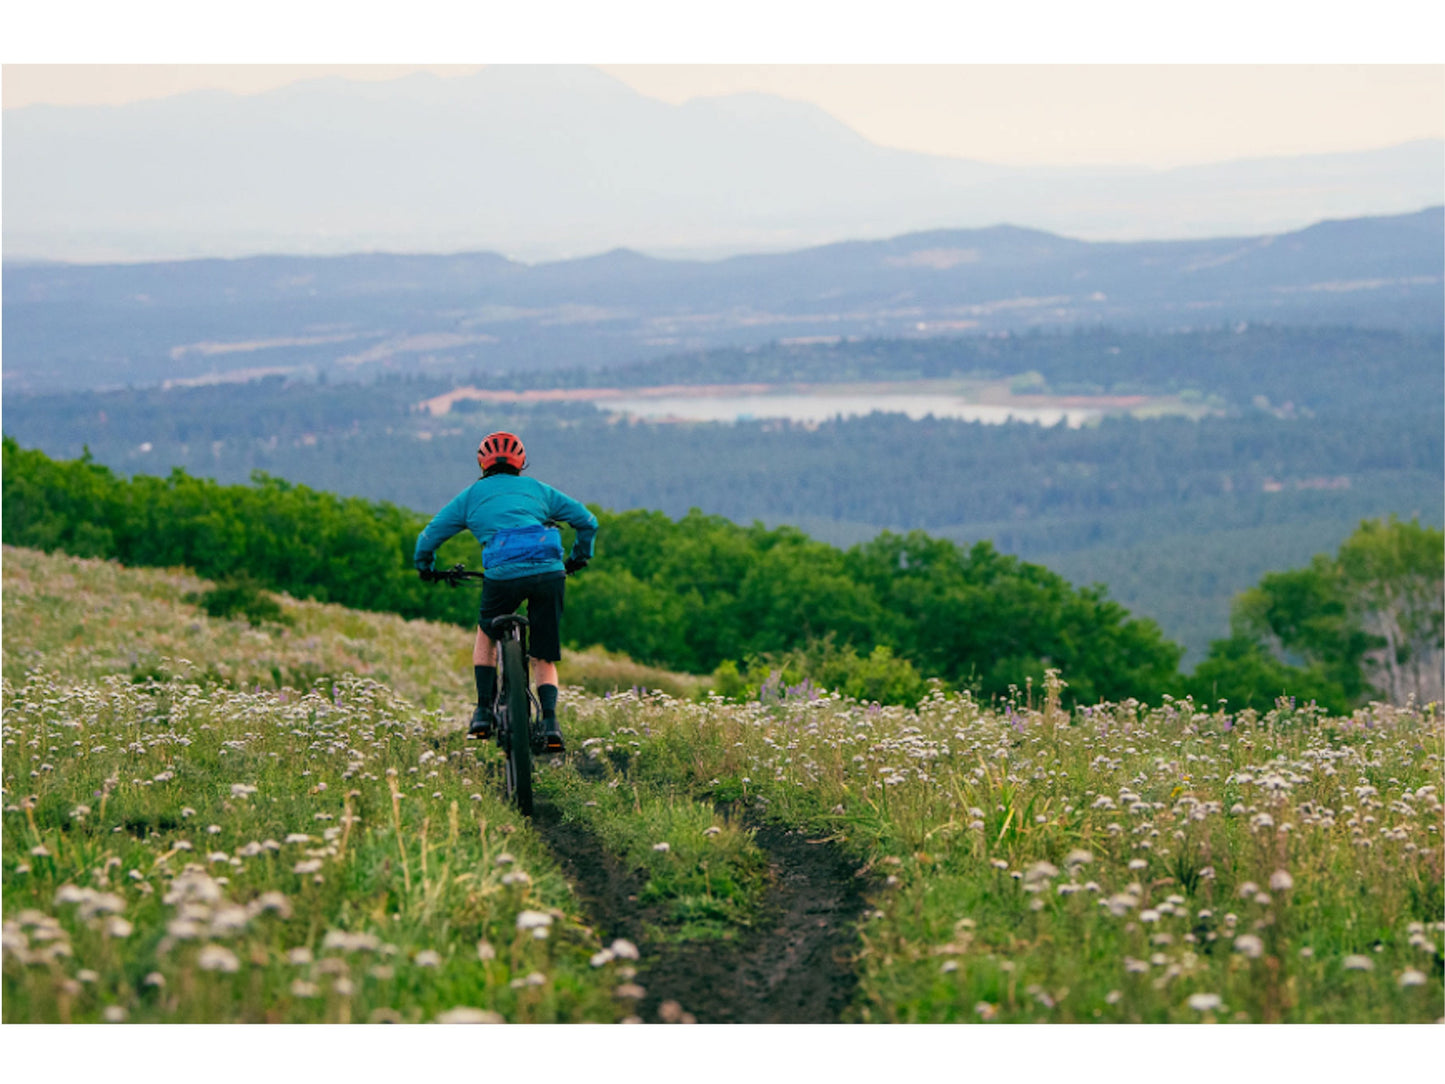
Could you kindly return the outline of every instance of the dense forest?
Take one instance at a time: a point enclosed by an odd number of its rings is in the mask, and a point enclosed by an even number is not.
[[[723,518],[692,512],[677,521],[657,512],[598,511],[601,523],[596,565],[571,583],[565,632],[570,644],[601,644],[645,662],[690,671],[756,672],[768,659],[810,657],[836,664],[841,650],[853,663],[933,677],[991,698],[1040,682],[1049,667],[1062,670],[1077,701],[1157,699],[1167,692],[1190,691],[1263,706],[1293,687],[1339,710],[1371,693],[1361,668],[1374,634],[1289,639],[1301,619],[1299,603],[1268,577],[1253,597],[1254,639],[1243,625],[1213,653],[1196,681],[1177,673],[1180,652],[1151,621],[1135,619],[1097,588],[1076,589],[1050,570],[1001,554],[984,541],[967,548],[917,532],[883,535],[845,551],[810,539],[794,528],[740,527]],[[143,565],[186,566],[221,580],[241,576],[295,595],[471,625],[476,596],[423,584],[410,567],[410,554],[424,518],[387,503],[340,497],[259,474],[250,486],[224,486],[174,470],[167,478],[140,475],[128,481],[88,459],[58,461],[4,439],[3,528],[4,542]],[[1325,660],[1299,671],[1260,645],[1272,633],[1283,651],[1314,651]],[[465,534],[444,547],[439,559],[481,566],[475,542]],[[1232,683],[1229,661],[1250,660],[1246,684]],[[1270,590],[1294,607],[1292,618],[1275,619]],[[1427,582],[1439,532],[1424,532]],[[1342,600],[1342,578],[1319,573],[1322,582]],[[919,681],[897,680],[890,687],[921,692]],[[1423,639],[1432,645],[1439,631],[1429,626]]]

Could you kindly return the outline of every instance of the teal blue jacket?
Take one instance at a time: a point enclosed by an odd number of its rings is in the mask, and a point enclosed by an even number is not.
[[[439,511],[417,539],[413,563],[420,570],[433,570],[436,549],[460,531],[468,529],[482,546],[485,576],[502,580],[565,570],[559,531],[541,528],[549,521],[565,522],[577,530],[571,557],[590,560],[598,524],[596,517],[576,500],[533,478],[502,473],[476,480]]]

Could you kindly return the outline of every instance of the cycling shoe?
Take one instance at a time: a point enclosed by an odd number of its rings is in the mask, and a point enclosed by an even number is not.
[[[467,737],[483,740],[489,739],[493,735],[494,715],[490,708],[479,705],[475,710],[467,732]]]

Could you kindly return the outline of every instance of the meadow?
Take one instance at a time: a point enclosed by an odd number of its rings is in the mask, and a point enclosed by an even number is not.
[[[697,946],[725,961],[777,921],[767,902],[791,872],[765,837],[779,825],[848,860],[847,886],[868,896],[846,963],[856,982],[836,1019],[860,1022],[1432,1022],[1442,1017],[1445,909],[1441,790],[1445,732],[1438,705],[1372,705],[1340,718],[1285,700],[1266,713],[1170,699],[1064,708],[1066,674],[988,702],[936,688],[914,709],[859,702],[810,686],[769,686],[761,699],[741,702],[595,652],[572,659],[561,703],[570,756],[542,765],[537,782],[549,814],[529,824],[501,802],[496,751],[461,739],[470,698],[466,635],[455,627],[281,598],[282,623],[212,618],[189,600],[205,583],[183,570],[147,570],[4,548],[4,1021],[601,1021],[694,1019],[685,994],[657,1005],[648,976]],[[553,844],[565,825],[627,875],[648,922],[633,939],[617,937]]]

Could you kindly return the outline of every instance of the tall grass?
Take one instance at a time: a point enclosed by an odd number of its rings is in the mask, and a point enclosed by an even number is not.
[[[4,806],[4,1017],[6,1021],[295,1021],[486,1019],[517,1021],[618,1020],[632,1011],[626,962],[593,961],[603,949],[544,844],[498,796],[496,750],[464,743],[445,708],[425,710],[360,670],[391,667],[414,692],[443,667],[439,627],[292,603],[298,625],[260,637],[247,624],[207,618],[182,601],[198,584],[183,573],[133,572],[103,563],[5,551]],[[279,688],[259,677],[278,663],[326,672],[311,689]]]
[[[637,740],[634,772],[647,779],[693,780],[698,792],[728,798],[750,795],[775,818],[832,833],[881,878],[885,890],[864,927],[858,1019],[901,1021],[1015,1020],[1024,1021],[1432,1021],[1441,1015],[1442,848],[1441,813],[1442,724],[1438,708],[1373,706],[1338,719],[1284,701],[1267,714],[1200,709],[1190,702],[1108,704],[1065,713],[1053,681],[1042,697],[994,707],[935,691],[914,711],[822,696],[769,704],[681,703],[662,696],[578,705],[579,725],[606,748]]]
[[[681,926],[713,906],[687,935],[715,936],[746,919],[759,884],[747,833],[722,839],[713,804],[740,802],[847,847],[876,886],[861,938],[854,1019],[876,1021],[1430,1021],[1441,1016],[1444,913],[1441,791],[1445,732],[1438,706],[1371,706],[1341,719],[1284,700],[1266,714],[1184,702],[1102,704],[1065,712],[1057,680],[994,705],[933,689],[913,711],[804,690],[750,703],[628,692],[602,697],[564,690],[564,723],[572,748],[609,766],[591,780],[571,766],[543,774],[548,791],[617,853],[643,865],[660,901],[677,901]],[[515,1020],[620,1019],[637,993],[623,957],[603,951],[540,838],[497,800],[495,752],[466,746],[457,733],[468,707],[466,647],[454,629],[282,600],[292,628],[213,619],[183,601],[203,584],[192,577],[5,550],[4,789],[5,1020],[252,1020],[441,1019],[455,1008]],[[317,672],[309,689],[276,688],[272,666]],[[739,891],[725,894],[711,878],[719,859]]]

